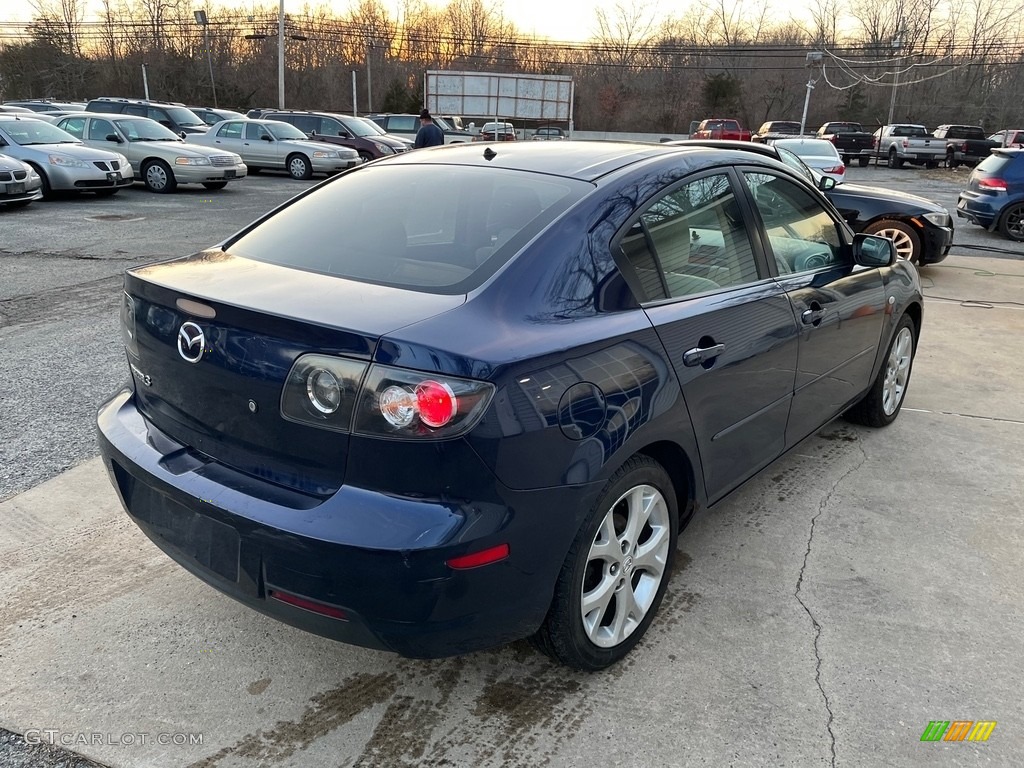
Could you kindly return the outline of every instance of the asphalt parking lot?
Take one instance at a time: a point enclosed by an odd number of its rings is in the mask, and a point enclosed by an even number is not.
[[[153,195],[137,187],[107,199],[56,200],[0,215],[0,367],[4,407],[0,427],[0,568],[6,593],[0,604],[0,726],[17,735],[0,744],[0,765],[58,765],[75,755],[44,755],[21,742],[54,743],[107,766],[603,766],[1015,765],[1024,751],[1024,611],[1024,470],[1024,401],[1019,373],[1024,350],[1024,247],[958,220],[953,256],[921,272],[927,298],[923,335],[903,413],[892,427],[874,432],[837,420],[689,526],[680,537],[678,566],[659,617],[641,645],[622,665],[590,676],[559,668],[522,643],[454,659],[420,662],[332,643],[259,616],[193,578],[162,555],[124,515],[95,455],[94,407],[126,378],[117,319],[120,273],[127,266],[184,254],[216,242],[310,184],[264,173],[217,192],[184,187],[174,196]],[[951,208],[967,171],[851,168],[848,179],[922,194]],[[986,742],[921,742],[922,732],[933,721],[996,721]]]

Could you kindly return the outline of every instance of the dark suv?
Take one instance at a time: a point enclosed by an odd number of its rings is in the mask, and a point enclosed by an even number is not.
[[[399,139],[378,133],[363,121],[348,115],[333,113],[289,110],[265,112],[261,118],[286,122],[296,127],[312,139],[348,147],[357,151],[364,162],[407,151],[410,145]]]
[[[205,133],[209,126],[193,112],[181,104],[161,101],[102,97],[88,101],[85,111],[112,114],[125,114],[150,118],[160,123],[178,134],[194,134]]]

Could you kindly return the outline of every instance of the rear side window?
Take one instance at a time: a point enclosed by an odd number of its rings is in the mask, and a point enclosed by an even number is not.
[[[85,118],[71,118],[60,124],[63,129],[74,136],[79,139],[84,139],[84,134]]]
[[[243,122],[232,122],[224,124],[218,131],[217,136],[224,138],[241,138]]]
[[[578,180],[501,169],[419,164],[370,166],[320,187],[228,245],[228,251],[248,258],[349,279],[445,294],[465,293],[480,284],[573,203],[594,187]]]

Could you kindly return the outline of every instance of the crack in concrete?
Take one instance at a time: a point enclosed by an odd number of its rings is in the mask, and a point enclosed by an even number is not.
[[[821,625],[801,596],[802,585],[812,547],[817,520],[826,510],[832,497],[841,483],[865,464],[867,460],[867,455],[858,440],[857,447],[861,455],[861,460],[836,480],[821,501],[817,512],[811,519],[809,534],[802,564],[799,572],[794,594],[795,598],[811,620],[814,631],[814,640],[813,645],[816,662],[815,669],[815,682],[821,694],[827,714],[826,729],[830,739],[831,767],[835,768],[837,759],[835,734],[833,730],[834,715],[829,698],[821,681],[821,670],[822,660],[820,649]]]
[[[963,413],[950,411],[933,410],[914,408],[907,408],[905,407],[900,410],[910,412],[953,416],[965,418],[1003,423],[1024,425],[1024,420],[1006,418]]]

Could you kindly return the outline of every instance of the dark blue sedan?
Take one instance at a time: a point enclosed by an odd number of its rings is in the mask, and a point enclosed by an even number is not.
[[[669,580],[679,532],[697,510],[717,501],[839,414],[876,427],[893,422],[903,403],[923,316],[918,275],[885,238],[854,234],[819,192],[776,160],[743,152],[696,147],[579,142],[451,146],[409,153],[359,168],[312,188],[211,250],[127,272],[121,318],[132,381],[98,412],[99,441],[111,479],[131,517],[160,548],[194,574],[245,604],[304,629],[351,643],[423,658],[463,653],[529,636],[552,657],[580,669],[601,669],[626,655],[650,627]]]

